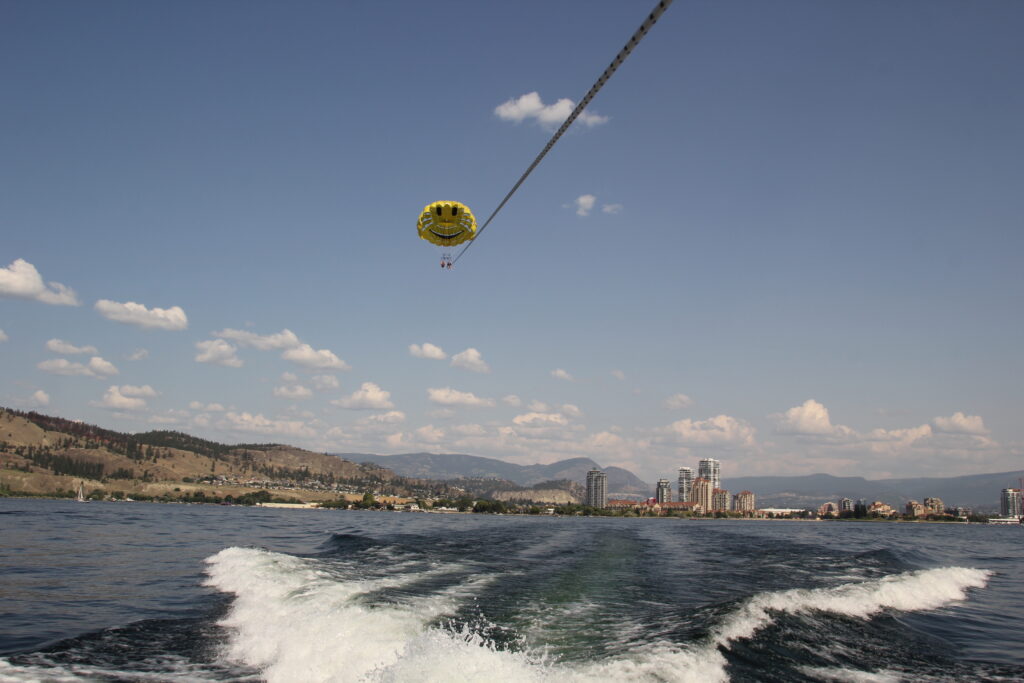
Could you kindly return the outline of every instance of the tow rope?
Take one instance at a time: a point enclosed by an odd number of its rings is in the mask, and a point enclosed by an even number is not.
[[[511,189],[478,230],[475,238],[467,243],[454,259],[452,264],[458,261],[477,240],[490,223],[560,138],[582,112],[666,10],[673,0],[661,0],[604,71],[568,117],[561,125],[534,160]]]

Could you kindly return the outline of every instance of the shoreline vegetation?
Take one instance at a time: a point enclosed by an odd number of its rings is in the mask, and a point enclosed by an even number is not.
[[[485,514],[554,516],[675,518],[696,521],[724,519],[735,520],[768,521],[920,523],[985,524],[989,518],[984,515],[973,515],[967,519],[946,515],[931,515],[925,518],[902,515],[896,517],[835,515],[820,516],[809,509],[802,514],[777,515],[773,514],[755,515],[727,512],[705,514],[671,511],[656,514],[639,512],[635,510],[614,510],[590,507],[578,504],[552,505],[540,503],[515,503],[466,497],[455,499],[411,499],[389,496],[376,497],[371,491],[360,494],[342,494],[331,499],[311,501],[292,495],[279,495],[263,489],[249,491],[240,495],[229,493],[220,496],[216,491],[194,490],[185,491],[179,486],[172,489],[172,493],[154,496],[117,490],[94,488],[85,495],[86,501],[223,505],[278,508],[284,509],[360,510],[457,514]],[[76,489],[61,489],[52,493],[36,493],[12,490],[0,479],[0,498],[71,500],[76,499]]]

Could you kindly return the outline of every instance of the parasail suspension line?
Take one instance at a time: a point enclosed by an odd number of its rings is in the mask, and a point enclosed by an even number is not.
[[[486,228],[564,133],[571,125],[610,78],[674,0],[660,0],[653,10],[639,27],[563,123],[493,212],[480,227],[474,239],[468,242],[453,260],[452,264],[458,261]]]

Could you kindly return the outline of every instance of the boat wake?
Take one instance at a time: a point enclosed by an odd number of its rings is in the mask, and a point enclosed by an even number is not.
[[[654,641],[617,656],[598,661],[568,662],[548,654],[544,647],[514,639],[497,642],[482,629],[451,618],[468,601],[473,601],[488,581],[463,581],[425,595],[414,590],[417,583],[437,585],[436,576],[448,573],[459,576],[460,567],[440,565],[412,571],[412,567],[392,566],[391,571],[368,575],[355,563],[345,566],[256,549],[228,548],[208,559],[207,585],[233,596],[231,606],[220,624],[229,634],[221,656],[237,664],[258,669],[266,680],[276,683],[324,681],[403,681],[410,680],[589,681],[603,679],[646,681],[729,681],[728,650],[739,641],[754,639],[781,618],[828,613],[865,621],[883,613],[930,611],[966,599],[969,589],[984,588],[991,573],[976,569],[952,567],[908,572],[868,581],[811,589],[794,589],[756,594],[726,609],[702,638],[689,642]],[[829,681],[827,669],[808,669],[804,675]],[[874,680],[890,680],[891,673],[879,671]]]

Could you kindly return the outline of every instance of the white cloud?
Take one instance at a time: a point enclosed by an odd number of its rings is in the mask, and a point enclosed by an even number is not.
[[[415,433],[418,439],[425,442],[434,443],[439,442],[444,436],[444,431],[431,425],[426,425],[415,430]]]
[[[459,405],[463,406],[492,407],[497,403],[493,399],[478,397],[472,393],[455,390],[450,387],[443,388],[428,388],[427,393],[430,401],[439,405],[452,406]]]
[[[452,428],[453,431],[462,436],[484,436],[487,434],[487,430],[482,425],[476,424],[465,424],[461,425],[458,425]]]
[[[298,381],[298,377],[294,373],[288,372],[283,372],[280,377],[281,380],[285,382],[294,383]]]
[[[439,347],[430,343],[425,343],[421,345],[415,344],[408,345],[409,351],[412,356],[419,358],[439,360],[443,360],[447,358],[447,354]]]
[[[472,347],[456,354],[452,357],[451,366],[455,367],[459,367],[479,373],[490,373],[490,366],[482,359],[482,356],[478,350]]]
[[[95,404],[102,407],[120,410],[140,410],[146,408],[146,402],[143,398],[128,396],[123,393],[120,387],[112,384],[108,389],[99,403]]]
[[[983,420],[980,416],[970,416],[966,415],[962,412],[957,412],[949,417],[934,417],[931,424],[937,432],[949,434],[985,435],[989,434],[989,430],[985,426]]]
[[[50,397],[44,390],[36,390],[28,400],[30,405],[38,407],[48,406],[50,402]]]
[[[776,420],[776,431],[781,434],[788,434],[809,436],[846,438],[854,435],[854,431],[848,427],[841,425],[832,425],[827,407],[813,399],[809,399],[801,405],[792,407],[783,414],[773,416]]]
[[[177,305],[167,309],[156,308],[150,309],[143,305],[135,302],[127,302],[123,303],[102,299],[97,301],[94,307],[105,318],[118,322],[135,325],[144,328],[150,328],[170,330],[184,330],[188,327],[187,317],[182,308]]]
[[[588,216],[594,207],[597,198],[591,194],[585,194],[576,198],[573,203],[577,216]]]
[[[216,339],[197,342],[195,346],[200,351],[195,357],[195,362],[206,363],[211,363],[229,367],[242,367],[243,361],[236,356],[237,349],[232,345],[222,339]]]
[[[218,423],[218,427],[235,431],[296,437],[310,437],[315,435],[315,431],[306,425],[303,421],[295,420],[288,420],[270,419],[261,414],[227,412]]]
[[[80,305],[74,290],[60,283],[54,282],[44,283],[42,277],[33,264],[19,258],[14,261],[6,268],[0,268],[0,296],[33,300],[54,305]]]
[[[325,391],[339,388],[340,384],[336,376],[328,374],[314,375],[312,379],[315,389],[319,391]]]
[[[372,382],[364,382],[359,389],[349,396],[332,401],[332,404],[351,410],[387,410],[393,408],[394,404],[390,400],[390,392],[384,390]]]
[[[691,446],[753,446],[755,429],[747,423],[727,415],[720,415],[700,421],[688,419],[680,420],[671,424],[667,429],[684,445]]]
[[[568,424],[568,419],[560,413],[549,413],[531,412],[525,414],[519,415],[513,418],[513,423],[519,426],[540,426],[563,425]]]
[[[513,407],[517,407],[521,406],[522,402],[519,396],[513,394],[509,394],[501,399],[505,404]]]
[[[265,351],[270,350],[281,350],[299,346],[301,342],[297,336],[287,328],[278,333],[267,335],[260,335],[246,331],[227,328],[218,332],[214,332],[213,336],[234,341],[243,347],[250,347]]]
[[[573,381],[573,377],[565,370],[560,368],[556,368],[550,372],[550,375],[555,378],[567,381]]]
[[[277,397],[292,400],[298,400],[311,398],[313,394],[309,388],[299,385],[287,385],[285,386],[278,386],[273,389],[273,395]]]
[[[118,388],[120,392],[123,396],[134,397],[155,397],[159,394],[149,385],[136,386],[132,385],[123,385]]]
[[[358,421],[363,424],[397,424],[405,421],[406,417],[405,413],[395,410],[389,412],[370,415]]]
[[[89,359],[88,368],[97,376],[106,376],[119,374],[118,370],[113,364],[98,356],[95,356]]]
[[[530,119],[535,120],[545,128],[554,128],[561,124],[573,111],[575,104],[571,99],[563,98],[550,105],[544,105],[538,92],[534,91],[509,100],[495,108],[494,112],[500,119],[517,123]],[[588,127],[592,127],[606,122],[608,118],[600,115],[584,111],[577,118],[578,122]]]
[[[428,412],[427,416],[433,419],[450,419],[458,415],[457,411],[451,408],[439,408]]]
[[[8,341],[9,338],[7,334],[1,329],[0,330],[0,342],[3,342]]]
[[[70,343],[59,339],[54,338],[47,341],[46,348],[51,351],[56,353],[72,355],[77,354],[97,354],[98,350],[95,346],[89,346],[77,347]]]
[[[569,417],[574,417],[578,418],[583,416],[583,412],[578,406],[571,404],[563,404],[560,409],[561,413]]]
[[[529,411],[534,412],[547,412],[551,409],[547,403],[537,400],[533,400],[527,407]]]
[[[677,410],[689,407],[693,405],[693,400],[687,395],[680,393],[676,393],[666,398],[664,402],[665,409],[673,410]]]
[[[626,378],[626,374],[621,370],[617,369],[611,371],[610,374],[615,378],[623,382]]]
[[[309,344],[301,344],[295,347],[286,349],[282,354],[282,358],[286,359],[308,368],[346,370],[351,369],[348,365],[328,349],[315,350]]]
[[[606,204],[602,206],[602,212],[608,214],[617,214],[621,212],[624,208],[622,204],[613,203],[611,204]]]
[[[46,372],[53,374],[71,376],[77,375],[86,376],[94,376],[93,372],[83,364],[69,361],[66,359],[61,358],[43,361],[37,364],[38,368]]]
[[[386,442],[389,447],[395,449],[405,447],[407,444],[405,440],[405,436],[402,432],[397,432],[386,437]]]
[[[99,378],[111,375],[118,374],[117,368],[107,360],[94,355],[87,364],[72,362],[62,358],[43,361],[37,364],[38,368],[52,374],[71,376],[85,376]]]
[[[223,412],[225,409],[223,405],[219,403],[212,403],[204,404],[198,401],[191,401],[188,407],[192,410],[214,412]]]
[[[128,356],[128,360],[135,361],[141,360],[147,358],[149,354],[148,349],[140,348],[135,350],[132,354]]]

